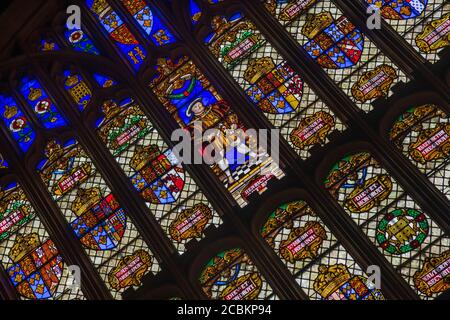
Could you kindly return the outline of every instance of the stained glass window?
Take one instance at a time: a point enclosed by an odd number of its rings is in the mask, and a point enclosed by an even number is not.
[[[138,71],[148,53],[135,37],[128,27],[123,21],[116,11],[113,10],[107,1],[85,0],[90,10],[98,20],[103,28],[106,32],[114,45],[119,49],[123,57],[127,60],[134,70]]]
[[[281,179],[285,174],[265,151],[255,146],[255,142],[243,139],[233,140],[226,136],[230,131],[238,137],[239,130],[246,131],[246,128],[227,101],[225,101],[206,77],[188,57],[184,56],[174,60],[167,58],[160,58],[157,62],[157,74],[151,84],[151,88],[180,126],[187,129],[193,134],[196,129],[196,123],[200,122],[200,129],[206,130],[215,128],[219,130],[219,135],[210,137],[209,143],[217,143],[221,153],[220,160],[211,165],[214,172],[236,200],[241,207],[246,206],[251,195],[257,192],[261,193],[266,191],[268,182],[274,179]]]
[[[69,272],[66,264],[58,249],[50,238],[45,228],[37,216],[34,210],[20,186],[15,183],[0,187],[0,257],[2,265],[6,271],[12,284],[22,299],[60,299],[64,300],[75,299],[83,299],[83,293],[73,285],[73,279]]]
[[[93,76],[98,85],[102,88],[109,88],[114,86],[117,85],[117,81],[110,77],[106,75],[97,73],[94,73]]]
[[[204,268],[200,275],[199,280],[204,292],[208,298],[212,299],[229,300],[259,300],[276,299],[275,295],[248,255],[241,248],[235,248],[220,253],[213,257]]]
[[[104,116],[98,123],[98,134],[132,182],[136,191],[140,194],[180,253],[184,253],[186,243],[195,238],[199,239],[203,237],[203,231],[211,225],[219,226],[221,220],[206,198],[180,162],[164,142],[137,103],[129,99],[117,103],[111,100],[105,102],[102,109]]]
[[[175,38],[161,20],[159,16],[153,13],[152,9],[146,4],[144,0],[121,0],[122,3],[135,20],[140,26],[147,36],[152,40],[155,45],[160,46],[170,44],[176,42]]]
[[[389,58],[382,54],[375,44],[358,28],[330,1],[317,0],[301,1],[286,1],[264,0],[266,7],[286,29],[303,47],[314,61],[319,64],[350,98],[356,103],[358,107],[367,112],[372,109],[371,101],[379,97],[391,94],[390,89],[392,85],[399,81],[407,82],[408,80],[404,73]]]
[[[84,110],[91,100],[92,96],[92,92],[83,78],[79,73],[74,73],[70,70],[64,70],[64,77],[65,79],[64,84],[65,88],[70,94],[77,104],[80,111]]]
[[[52,38],[43,38],[40,40],[39,47],[39,51],[44,52],[51,51],[55,51],[60,50],[60,48],[56,41]]]
[[[261,235],[274,250],[294,275],[298,283],[308,295],[312,299],[345,300],[380,300],[384,298],[380,290],[375,289],[372,284],[368,284],[367,277],[351,256],[337,240],[327,227],[307,203],[303,201],[295,201],[279,206],[268,218],[261,230]]]
[[[447,114],[434,104],[429,104],[407,109],[397,120],[390,131],[390,138],[393,142],[408,158],[412,162],[420,169],[420,171],[427,175],[431,182],[450,199],[450,120]]]
[[[86,33],[81,29],[76,28],[71,30],[66,29],[64,35],[66,40],[71,47],[76,51],[88,53],[96,55],[100,54],[99,50],[97,49],[92,41]]]
[[[197,24],[199,21],[202,14],[202,12],[200,8],[197,4],[195,0],[190,0],[189,4],[191,19],[193,24]]]
[[[20,86],[20,91],[29,106],[37,116],[41,124],[47,129],[51,129],[66,126],[67,124],[65,120],[56,107],[54,103],[47,93],[36,78],[26,76],[22,78]]]
[[[0,169],[5,169],[9,168],[9,166],[6,160],[3,156],[4,155],[0,154]]]
[[[373,157],[368,153],[359,153],[347,156],[337,163],[331,170],[325,181],[325,186],[336,200],[367,235],[383,254],[386,258],[410,284],[422,298],[429,299],[437,296],[449,288],[445,280],[447,258],[443,260],[439,259],[448,255],[450,239],[439,227],[411,198]],[[430,259],[436,257],[442,262],[432,266],[422,261],[426,258]]]
[[[411,1],[403,0],[365,0],[368,5],[374,5],[381,9],[381,15],[391,26],[395,30],[426,59],[432,62],[439,60],[439,52],[449,45],[450,29],[450,4],[444,0],[415,0]]]
[[[0,116],[6,128],[10,131],[11,135],[18,144],[21,150],[25,153],[31,147],[36,137],[36,135],[28,120],[13,98],[9,96],[0,95]]]
[[[63,144],[55,140],[50,140],[45,149],[45,157],[38,166],[38,171],[50,194],[64,215],[73,231],[110,290],[113,297],[117,299],[121,298],[121,293],[130,286],[139,286],[144,275],[150,272],[156,274],[160,269],[158,262],[149,249],[132,222],[82,147],[74,139]]]
[[[214,31],[206,40],[209,47],[212,52],[245,91],[252,103],[265,114],[274,126],[280,128],[282,134],[303,158],[309,157],[309,149],[316,145],[326,144],[328,135],[334,130],[344,130],[344,125],[318,97],[303,79],[301,75],[293,70],[289,65],[265,39],[252,22],[244,18],[240,13],[236,13],[230,19],[220,16],[214,17],[212,23]]]

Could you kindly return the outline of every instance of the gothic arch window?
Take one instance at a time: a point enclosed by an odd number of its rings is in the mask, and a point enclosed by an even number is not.
[[[332,1],[315,0],[307,1],[289,1],[263,0],[267,9],[299,43],[312,59],[324,69],[331,78],[356,104],[359,108],[367,112],[373,108],[370,102],[379,97],[391,95],[390,87],[400,81],[407,82],[409,81],[404,72],[379,50],[377,46],[336,7]]]
[[[216,254],[205,266],[199,276],[199,281],[206,296],[211,299],[230,300],[258,300],[277,299],[269,285],[257,269],[251,259],[243,249],[239,248],[233,248]]]
[[[160,269],[158,262],[151,252],[129,217],[81,145],[75,139],[64,142],[52,140],[47,143],[44,151],[45,157],[39,164],[37,169],[52,198],[58,206],[78,239],[110,290],[114,298],[119,298],[124,289],[132,285],[139,285],[141,277],[149,272],[158,273]],[[130,271],[129,261],[135,262],[136,270]]]
[[[367,286],[367,277],[359,266],[308,204],[304,201],[300,200],[282,204],[271,213],[260,230],[261,235],[277,254],[296,278],[297,282],[311,299],[344,300],[379,300],[384,299],[382,292],[371,286]]]
[[[67,1],[53,0],[52,15],[41,9],[12,39],[0,64],[0,150],[7,158],[0,156],[0,298],[35,300],[167,298],[245,300],[292,298],[380,300],[387,298],[445,298],[449,295],[448,266],[450,247],[447,210],[450,197],[448,139],[450,122],[442,99],[421,99],[400,115],[396,105],[409,91],[425,87],[444,96],[446,70],[437,72],[435,62],[448,53],[448,5],[444,0],[378,1],[383,17],[402,38],[392,56],[408,58],[402,71],[382,50],[398,38],[392,33],[378,38],[380,48],[342,13],[354,5],[360,9],[375,1],[363,0],[338,8],[344,1],[304,0],[178,0],[79,0],[83,25],[69,30],[65,23]],[[206,155],[216,145],[221,156],[205,166],[183,164],[170,137],[175,127],[186,135],[196,156]],[[350,142],[357,136],[358,141],[370,141],[376,148],[344,155],[319,183],[314,182],[317,162],[327,163],[337,143]],[[250,133],[253,127],[264,129],[279,128],[283,138],[280,150],[280,162],[250,136],[238,142],[239,132]],[[366,269],[374,260],[394,283],[379,290],[367,283]],[[82,270],[81,290],[77,287],[70,270],[75,264]],[[195,136],[199,129],[218,129],[208,137]],[[276,197],[286,189],[296,190],[287,197]],[[389,128],[376,133],[379,121]],[[413,61],[430,61],[416,69]],[[422,173],[438,188],[430,188]],[[363,241],[353,244],[350,234]],[[397,116],[384,121],[384,113]],[[263,206],[267,199],[272,199],[271,207]],[[424,59],[408,47],[409,42]],[[393,110],[376,106],[385,103]],[[261,224],[251,224],[256,216]]]
[[[159,263],[117,199],[83,147],[74,139],[54,137],[55,130],[61,132],[69,129],[69,122],[62,114],[53,97],[34,75],[20,76],[16,93],[23,106],[18,105],[13,97],[2,94],[0,101],[3,122],[22,151],[27,151],[33,143],[47,139],[44,150],[43,158],[35,168],[46,186],[49,194],[59,209],[100,275],[114,298],[120,298],[123,291],[130,286],[139,286],[143,275],[150,273],[157,274],[160,270]],[[80,92],[87,92],[78,102],[77,107],[82,110],[90,102],[91,92],[85,87],[79,88],[84,84],[82,78],[76,78],[78,82],[74,83],[66,80],[67,89],[72,92],[72,97],[79,97]],[[22,241],[44,241],[48,235],[43,233],[38,237],[33,233]],[[41,297],[47,297],[52,291],[57,292],[56,285]],[[51,250],[51,246],[41,248],[36,245],[37,250]],[[35,156],[26,152],[25,156],[31,159]],[[32,127],[37,128],[38,139],[35,139],[35,132]],[[62,274],[63,265],[61,261],[59,267]],[[31,297],[31,292],[28,288],[28,296]],[[38,290],[45,290],[42,285]],[[59,257],[56,250],[55,259]],[[26,108],[27,112],[22,111]]]
[[[403,153],[413,164],[417,166],[422,173],[426,174],[431,182],[450,199],[450,120],[447,114],[435,104],[426,104],[406,109],[408,110],[401,114],[393,125],[389,134],[390,139]]]
[[[4,177],[12,172],[0,170],[0,262],[12,285],[16,290],[21,299],[41,300],[48,299],[59,299],[63,300],[76,299],[84,299],[81,290],[73,288],[73,279],[69,272],[63,256],[50,237],[45,227],[39,218],[20,185],[10,177]],[[8,166],[0,154],[0,169],[4,169]]]
[[[435,62],[439,60],[439,52],[449,44],[450,4],[444,0],[420,0],[414,1],[392,0],[384,0],[380,1],[374,0],[364,0],[369,5],[374,5],[380,9],[383,19],[389,23],[393,29],[409,43],[417,51],[426,59],[431,62]]]
[[[134,186],[165,230],[180,252],[184,252],[186,243],[190,240],[195,238],[199,239],[203,237],[203,231],[211,225],[217,226],[222,223],[220,218],[178,159],[163,141],[136,103],[128,101],[117,104],[112,101],[106,101],[103,107],[105,118],[99,125],[99,134],[103,141],[108,144],[110,150],[131,180]],[[137,134],[136,138],[132,136]]]
[[[332,196],[345,210],[355,222],[384,255],[385,257],[422,298],[427,299],[434,298],[447,289],[448,285],[445,281],[445,272],[441,265],[448,259],[450,239],[432,219],[425,213],[371,154],[367,152],[362,152],[347,155],[334,165],[323,183]],[[429,265],[430,258],[440,262],[436,265]]]
[[[247,206],[251,195],[256,192],[263,192],[269,181],[283,178],[285,174],[263,149],[256,147],[254,142],[251,138],[236,144],[235,139],[226,136],[226,130],[231,130],[237,133],[249,130],[234,111],[232,106],[221,95],[212,83],[195,64],[187,54],[176,54],[177,58],[169,57],[165,50],[161,51],[161,46],[168,47],[167,44],[182,43],[175,38],[156,12],[142,1],[122,1],[124,8],[140,26],[140,32],[148,40],[145,45],[152,48],[152,55],[156,61],[155,68],[151,68],[153,75],[147,81],[149,87],[180,126],[193,134],[196,121],[203,120],[202,129],[218,129],[217,135],[211,135],[209,143],[219,147],[224,146],[229,147],[220,149],[220,158],[210,166],[213,171],[241,207]],[[138,62],[133,64],[136,70],[141,66],[146,55],[144,49],[123,21],[118,13],[114,11],[106,1],[99,3],[88,0],[87,4],[90,10],[109,34],[109,39],[122,50],[124,54],[137,59],[136,55],[137,51],[145,53],[139,57]],[[133,49],[117,44],[118,35],[125,38],[133,39]],[[153,24],[154,28],[143,28],[141,19],[145,19],[146,24]],[[206,148],[202,147],[199,151],[204,154]],[[160,30],[153,29],[158,25]],[[111,24],[116,28],[110,29]],[[249,152],[250,157],[244,155]],[[257,157],[257,161],[250,160]],[[142,11],[143,15],[138,13]]]
[[[22,152],[26,153],[33,144],[36,138],[36,134],[28,120],[21,109],[17,104],[13,97],[4,95],[0,95],[0,117],[2,118],[4,126],[7,128],[10,134],[17,143],[22,151]]]
[[[31,299],[79,299],[83,297],[82,292],[73,291],[71,287],[73,280],[70,276],[66,265],[58,249],[50,238],[46,230],[30,205],[19,185],[14,184],[2,189],[2,197],[0,201],[2,222],[1,238],[2,246],[2,263],[12,283],[22,298]]]
[[[204,39],[205,44],[214,56],[233,77],[245,92],[252,104],[263,113],[272,124],[281,130],[281,134],[304,160],[310,156],[309,150],[314,146],[327,144],[330,132],[345,130],[345,126],[316,94],[303,79],[301,74],[295,71],[277,51],[265,38],[251,21],[240,12],[235,12],[229,16],[216,15],[209,20],[203,22],[211,25],[210,32]],[[192,0],[191,8],[197,5]],[[198,21],[202,18],[197,18],[194,22]]]
[[[64,87],[76,105],[81,106],[80,112],[96,111],[100,114],[95,123],[96,133],[130,180],[136,192],[138,192],[179,252],[184,254],[186,243],[193,239],[202,239],[205,229],[213,225],[217,227],[221,224],[221,219],[184,167],[164,141],[139,104],[130,98],[111,100],[106,100],[98,107],[90,106],[90,110],[84,110],[91,97],[90,88],[93,86],[83,79],[80,72],[65,70],[63,74]],[[95,80],[101,88],[112,86],[117,81],[108,76],[96,74]],[[97,92],[98,97],[102,94]]]
[[[96,55],[100,55],[100,51],[98,50],[93,42],[88,35],[84,32],[82,28],[77,28],[70,30],[66,28],[64,32],[64,37],[68,45],[75,51],[87,53]]]
[[[87,6],[99,23],[108,37],[125,60],[127,60],[129,65],[136,72],[138,71],[147,56],[147,52],[143,46],[139,42],[126,23],[122,19],[120,15],[111,7],[107,1],[86,0]]]

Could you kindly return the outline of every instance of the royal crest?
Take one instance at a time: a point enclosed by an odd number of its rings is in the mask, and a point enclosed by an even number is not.
[[[329,265],[331,266],[321,265],[319,267],[319,273],[314,281],[313,286],[314,290],[325,300],[385,300],[380,290],[369,287],[367,284],[367,278],[360,276],[352,276],[347,267],[342,264]]]
[[[205,204],[202,203],[194,205],[192,208],[182,210],[171,224],[169,228],[169,233],[172,239],[178,242],[194,238],[199,238],[202,234],[206,226],[211,219],[213,215],[212,210]]]
[[[352,94],[355,99],[361,102],[369,101],[387,95],[393,83],[398,77],[396,70],[389,65],[383,64],[370,71],[364,73],[359,79],[352,87]]]
[[[106,101],[103,106],[103,112],[109,122],[101,128],[100,135],[103,141],[107,143],[109,148],[113,151],[114,155],[118,155],[128,148],[130,144],[146,135],[151,131],[152,127],[143,113],[137,106],[132,106],[125,110],[124,110],[113,101]]]
[[[116,267],[109,272],[108,277],[108,281],[112,288],[118,290],[132,286],[138,286],[141,282],[142,277],[148,272],[152,265],[152,258],[149,253],[143,250],[139,250],[130,255],[126,256],[120,259]]]
[[[378,175],[365,181],[364,184],[358,186],[348,195],[344,201],[344,206],[353,213],[362,213],[366,212],[370,210],[374,207],[379,204],[389,196],[392,191],[393,185],[391,178],[387,175]]]
[[[85,110],[84,109],[90,101],[92,94],[85,81],[82,80],[81,76],[75,74],[75,75],[70,74],[66,78],[65,85],[73,99],[80,107],[81,110]]]
[[[291,221],[297,218],[301,218],[302,216],[307,215],[315,216],[315,214],[311,208],[303,201],[295,201],[283,205],[277,208],[268,218],[261,230],[261,234],[264,239],[270,243],[274,243],[274,238],[278,235],[280,231],[286,224],[286,228],[291,229],[294,227]]]
[[[243,21],[239,22],[223,36],[213,43],[211,47],[212,52],[217,56],[227,69],[232,68],[237,65],[246,57],[259,48],[263,39],[261,35],[256,31],[256,27],[249,21]]]
[[[422,52],[427,53],[433,52],[445,47],[450,44],[450,13],[446,13],[439,19],[433,21],[426,25],[423,32],[417,35],[415,40],[418,47]]]
[[[302,119],[297,128],[292,131],[290,135],[290,139],[294,146],[302,150],[310,146],[319,144],[320,145],[324,144],[327,137],[335,125],[335,120],[333,116],[328,113],[323,111],[319,111],[313,115]]]
[[[258,273],[251,273],[246,275],[245,275],[238,278],[226,287],[220,294],[220,298],[223,300],[253,300],[257,299],[260,292],[262,288],[262,279]]]
[[[325,187],[330,188],[338,186],[344,182],[344,180],[347,180],[347,176],[358,170],[360,168],[365,166],[367,162],[371,160],[370,154],[363,152],[365,153],[360,153],[345,157],[340,161],[334,165],[327,177],[325,181]]]
[[[413,277],[415,287],[422,293],[429,297],[433,296],[435,294],[441,293],[447,291],[450,287],[450,249],[444,252],[437,256],[431,257],[426,258],[422,266],[422,269],[416,272]]]
[[[79,188],[75,199],[71,208],[72,212],[78,217],[70,224],[74,232],[84,246],[90,249],[97,250],[110,250],[116,247],[121,241],[125,231],[127,218],[124,211],[111,193],[103,198],[101,192],[98,188],[85,189]]]
[[[324,239],[327,239],[327,235],[325,230],[321,224],[317,222],[307,222],[304,227],[296,228],[292,230],[287,239],[281,242],[279,250],[282,257],[287,261],[294,264],[297,261],[316,257]]]
[[[168,150],[163,154],[157,145],[151,145],[146,147],[137,147],[133,156],[130,162],[130,166],[137,172],[132,178],[132,182],[136,189],[146,201],[155,204],[169,204],[177,201],[183,191],[185,183],[185,176],[183,167],[174,156],[172,151]]]
[[[56,196],[61,196],[66,194],[80,184],[86,181],[90,177],[92,170],[92,163],[85,163],[71,169],[71,170],[61,176],[52,189],[52,193]]]
[[[428,104],[430,105],[425,105],[408,109],[399,117],[391,129],[389,137],[399,148],[403,148],[403,142],[405,138],[409,133],[417,128],[418,124],[422,123],[428,119],[435,118],[433,117],[445,118],[447,117],[445,113],[434,105]]]
[[[238,248],[228,250],[217,255],[212,259],[208,263],[205,267],[201,274],[199,278],[200,282],[204,285],[211,286],[211,282],[214,282],[217,277],[224,271],[233,269],[232,264],[239,260],[245,260],[246,256],[242,250]],[[240,265],[239,263],[234,266],[234,270],[240,270]]]
[[[293,112],[299,107],[303,94],[303,79],[285,62],[281,63],[280,65],[276,66],[272,58],[267,57],[256,59],[251,59],[248,67],[244,74],[244,79],[252,85],[247,91],[247,94],[251,99],[263,112],[273,114],[284,114]]]
[[[2,193],[0,188],[0,241],[8,237],[22,226],[32,219],[34,215],[31,207],[26,199],[23,191],[14,191],[10,193],[3,197]]]
[[[445,124],[441,123],[437,124],[435,128],[423,130],[420,133],[416,141],[410,144],[409,149],[409,155],[416,161],[422,164],[441,159],[447,158],[450,154],[450,124]]]
[[[423,213],[413,209],[398,209],[389,213],[378,223],[376,237],[378,244],[386,251],[392,254],[399,255],[415,250],[424,242],[428,235],[429,229],[429,225],[425,215]]]
[[[330,12],[325,12],[315,15],[309,13],[306,17],[306,22],[302,29],[302,34],[311,39],[304,47],[311,57],[319,63],[323,68],[330,69],[341,69],[355,66],[361,59],[364,48],[364,36],[344,15],[335,20]]]
[[[18,235],[13,246],[8,254],[14,263],[7,271],[12,282],[22,296],[29,299],[50,299],[56,291],[60,282],[62,276],[63,266],[62,258],[60,257],[57,249],[51,240],[48,240],[42,244],[37,233],[32,233],[26,236]]]

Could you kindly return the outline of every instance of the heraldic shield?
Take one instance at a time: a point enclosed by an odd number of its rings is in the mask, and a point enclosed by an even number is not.
[[[321,265],[319,267],[319,273],[314,282],[313,286],[315,291],[321,296],[323,300],[384,300],[384,297],[381,292],[372,285],[367,283],[367,279],[363,276],[351,274],[346,266],[342,264],[329,265],[331,266]]]
[[[112,194],[110,194],[103,198],[100,189],[96,188],[86,189],[80,188],[77,193],[77,196],[70,209],[79,217],[70,224],[75,233],[85,247],[96,250],[110,250],[116,247],[120,242],[124,234],[126,227],[126,216],[124,211],[116,200]]]
[[[370,5],[374,5],[380,7],[382,16],[386,19],[396,20],[400,20],[413,19],[421,15],[424,11],[427,5],[428,0],[384,0],[381,1],[377,0],[365,0]]]
[[[185,178],[184,169],[175,156],[172,150],[168,150],[162,153],[157,145],[151,145],[147,147],[137,147],[130,164],[137,173],[132,179],[132,183],[136,189],[146,201],[155,204],[168,204],[176,202],[180,196],[185,184]]]
[[[7,271],[12,282],[22,296],[29,299],[50,299],[56,291],[61,280],[63,267],[64,268],[62,259],[59,255],[58,251],[53,242],[49,240],[42,244],[37,233],[32,233],[26,236],[18,235],[13,246],[8,254],[14,263]]]
[[[324,12],[316,15],[312,14],[308,14],[306,23],[302,29],[302,34],[311,39],[304,47],[308,54],[324,68],[329,69],[342,69],[355,66],[361,59],[364,48],[364,36],[361,31],[354,26],[344,15],[335,20],[330,12]]]

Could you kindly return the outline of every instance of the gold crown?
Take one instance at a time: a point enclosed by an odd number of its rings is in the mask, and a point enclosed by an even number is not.
[[[72,87],[73,86],[79,82],[79,76],[77,75],[71,75],[68,77],[67,78],[65,82],[66,86]]]
[[[156,145],[149,145],[151,146],[144,147],[140,146],[136,147],[136,150],[130,162],[130,165],[134,170],[139,171],[150,161],[157,157],[157,156],[161,154],[161,152],[158,146]]]
[[[33,233],[27,236],[18,235],[13,246],[10,251],[9,255],[15,264],[20,261],[24,257],[31,252],[40,245],[39,235],[37,233]]]
[[[309,38],[310,39],[312,39],[324,29],[330,25],[333,21],[333,18],[330,12],[324,12],[316,15],[312,14],[308,14],[306,18],[306,23],[302,29],[302,34]]]
[[[268,57],[262,57],[264,58],[257,59],[253,59],[249,62],[249,66],[245,72],[244,75],[244,79],[250,83],[253,84],[257,82],[260,78],[266,74],[267,74],[275,68],[275,64],[272,58]]]
[[[102,111],[105,115],[107,119],[110,119],[118,114],[121,110],[120,106],[114,101],[113,100],[109,100],[104,102],[102,107]]]
[[[60,158],[64,155],[64,151],[62,146],[55,140],[50,140],[52,141],[49,141],[45,148],[45,150],[44,152],[47,158],[51,161],[52,161],[56,160]]]
[[[71,206],[71,210],[79,217],[96,204],[101,200],[101,192],[99,188],[93,187],[95,188],[86,189],[80,188],[78,189],[76,198]]]
[[[40,89],[36,89],[31,87],[30,90],[30,92],[28,96],[28,99],[32,101],[35,101],[42,97],[42,90]]]
[[[348,270],[346,266],[342,264],[330,265],[332,266],[320,265],[319,268],[319,274],[315,280],[313,286],[315,291],[325,298],[328,297],[351,278],[351,275]]]
[[[109,7],[109,6],[106,0],[95,0],[91,8],[97,15],[102,16],[104,11]]]
[[[17,107],[13,106],[10,106],[6,105],[5,108],[4,114],[3,114],[6,119],[10,119],[14,117],[17,113]]]

